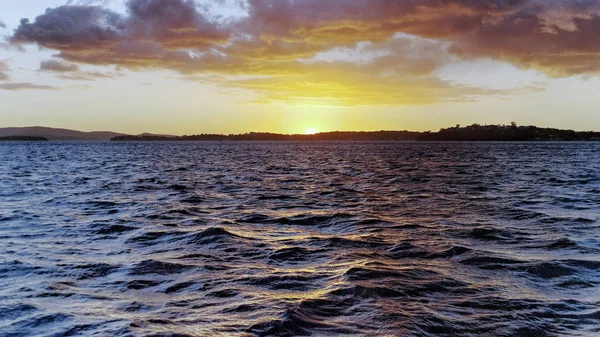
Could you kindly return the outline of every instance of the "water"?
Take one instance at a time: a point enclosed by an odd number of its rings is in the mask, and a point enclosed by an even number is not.
[[[600,334],[600,143],[590,143],[76,143],[0,143],[0,336],[591,336]]]

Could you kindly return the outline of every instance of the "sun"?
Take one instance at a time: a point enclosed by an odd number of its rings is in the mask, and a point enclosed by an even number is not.
[[[310,127],[305,129],[304,134],[309,135],[314,135],[318,133],[318,130],[317,129],[313,127]]]

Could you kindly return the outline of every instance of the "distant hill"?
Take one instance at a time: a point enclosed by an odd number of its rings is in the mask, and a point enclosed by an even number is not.
[[[27,136],[8,136],[6,137],[0,137],[0,141],[48,141],[48,139],[43,137]]]
[[[74,130],[57,128],[53,128],[34,126],[36,127],[14,127],[0,128],[0,137],[22,136],[25,137],[39,137],[46,138],[49,140],[75,140],[98,141],[107,141],[115,137],[121,136],[124,134],[104,131],[85,132]]]
[[[141,137],[167,137],[165,138],[174,137],[178,137],[173,135],[167,134],[159,134],[147,133],[143,133],[136,136]]]

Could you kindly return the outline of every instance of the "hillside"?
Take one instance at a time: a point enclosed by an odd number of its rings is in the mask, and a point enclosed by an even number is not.
[[[47,138],[49,140],[75,140],[98,141],[107,141],[115,137],[124,135],[120,133],[104,131],[86,132],[68,129],[54,128],[34,126],[35,127],[12,127],[0,128],[0,137],[22,136]]]

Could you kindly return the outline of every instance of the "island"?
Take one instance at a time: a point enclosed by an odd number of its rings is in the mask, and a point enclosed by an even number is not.
[[[457,125],[453,127],[443,128],[437,132],[399,131],[382,131],[362,132],[342,131],[326,132],[308,135],[304,134],[285,134],[253,132],[249,133],[224,135],[220,134],[203,134],[179,136],[166,136],[145,134],[141,135],[124,135],[113,137],[110,141],[241,141],[600,141],[600,132],[564,130],[551,128],[542,128],[534,126],[518,126],[513,122],[509,125],[486,125],[474,124],[464,127]]]
[[[28,136],[8,136],[4,137],[0,137],[0,141],[37,141],[35,142],[42,141],[48,141],[48,139],[44,137]]]
[[[513,122],[509,125],[484,125],[474,124],[464,127],[457,125],[454,127],[440,129],[438,132],[423,132],[417,138],[417,140],[426,141],[600,141],[600,132],[588,131],[580,131],[566,130],[551,128],[542,128],[534,126],[518,126]]]

